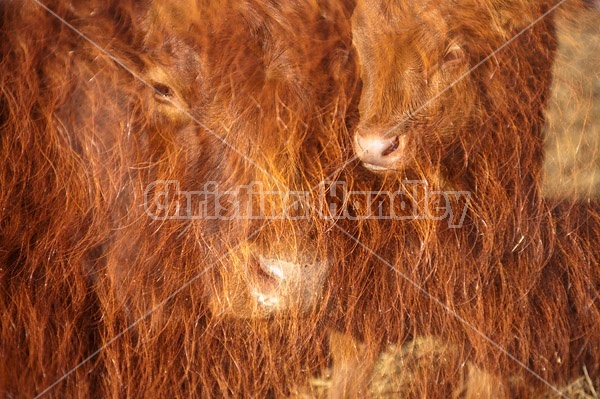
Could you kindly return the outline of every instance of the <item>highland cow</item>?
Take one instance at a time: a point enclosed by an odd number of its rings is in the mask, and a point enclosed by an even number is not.
[[[383,347],[422,335],[442,338],[404,396],[433,397],[484,392],[464,385],[463,361],[470,361],[493,374],[505,385],[497,395],[534,395],[540,384],[522,364],[552,383],[569,379],[585,364],[594,377],[598,372],[598,207],[594,204],[548,204],[539,194],[542,127],[555,41],[551,17],[545,18],[497,52],[492,53],[551,6],[514,1],[493,7],[467,0],[450,5],[362,2],[353,16],[353,39],[361,64],[360,122],[353,136],[358,83],[350,39],[352,1],[289,3],[239,0],[65,2],[29,0],[0,3],[0,155],[3,161],[0,171],[0,313],[0,391],[3,396],[170,396],[290,396],[303,393],[309,377],[333,363],[334,373],[330,396],[379,395],[368,386],[371,365]],[[455,216],[468,207],[458,229],[439,218],[416,218],[411,212],[433,213],[418,191],[404,193],[412,207],[396,209],[401,221],[358,218],[365,205],[329,193],[344,214],[319,215],[320,204],[268,196],[265,204],[253,201],[252,188],[268,192],[313,192],[323,180],[342,181],[347,189],[379,194],[383,208],[392,206],[382,194],[406,189],[405,179],[428,182],[427,190],[470,192],[470,202],[459,196],[450,205]],[[366,167],[345,168],[354,143]],[[486,339],[490,339],[515,357],[510,358]],[[333,333],[328,344],[328,326],[347,334]],[[445,91],[445,86],[464,74],[464,78]]]
[[[2,396],[102,397],[287,396],[316,370],[329,364],[324,328],[317,328],[327,312],[329,268],[342,253],[327,241],[329,225],[316,220],[311,211],[303,220],[237,217],[231,203],[206,193],[227,192],[248,212],[262,211],[243,188],[258,182],[265,191],[310,190],[341,164],[349,150],[347,115],[358,85],[351,53],[350,1],[283,3],[275,1],[85,2],[26,0],[0,3],[0,159],[0,285],[1,341],[0,392]],[[277,215],[286,211],[286,205],[274,200],[266,205]],[[295,213],[311,205],[296,203]]]
[[[353,253],[353,267],[345,278],[352,291],[341,306],[347,310],[342,327],[375,346],[419,336],[438,336],[452,348],[445,357],[459,359],[448,364],[431,360],[425,374],[401,389],[405,397],[447,397],[465,393],[463,367],[469,361],[501,379],[494,397],[533,397],[580,374],[583,367],[597,380],[600,348],[600,277],[598,244],[600,237],[600,204],[591,200],[550,203],[541,196],[542,130],[556,44],[552,12],[559,2],[539,1],[488,2],[467,0],[454,2],[358,1],[352,20],[353,40],[358,56],[363,87],[359,106],[360,118],[352,142],[361,165],[356,168],[352,190],[362,186],[385,192],[403,190],[407,182],[422,181],[429,190],[472,193],[470,199],[449,204],[455,208],[468,207],[460,227],[451,229],[446,222],[432,218],[381,221],[365,220],[350,230],[358,248]],[[411,207],[423,210],[435,205],[415,195]],[[372,362],[374,356],[368,353],[359,355]]]

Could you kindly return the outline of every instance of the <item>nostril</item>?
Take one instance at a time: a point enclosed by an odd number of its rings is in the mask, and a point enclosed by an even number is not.
[[[390,146],[388,148],[384,149],[381,155],[384,156],[390,155],[392,153],[398,149],[399,145],[399,136],[396,136],[391,142]]]
[[[400,139],[398,135],[391,139],[369,136],[365,137],[360,134],[356,135],[355,144],[357,151],[361,157],[378,158],[382,158],[388,156],[398,150],[400,146]]]
[[[380,171],[385,170],[394,169],[399,161],[403,157],[403,153],[406,146],[406,135],[396,135],[391,138],[386,137],[378,132],[373,133],[364,131],[355,135],[354,141],[353,145],[357,156],[367,168]]]

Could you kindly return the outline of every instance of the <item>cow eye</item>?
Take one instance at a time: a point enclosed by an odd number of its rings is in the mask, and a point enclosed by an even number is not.
[[[451,44],[446,51],[443,60],[443,65],[455,65],[461,63],[465,57],[463,49],[457,44]]]
[[[161,100],[166,99],[171,99],[174,95],[174,93],[172,89],[168,85],[160,83],[158,83],[153,86],[157,99]]]

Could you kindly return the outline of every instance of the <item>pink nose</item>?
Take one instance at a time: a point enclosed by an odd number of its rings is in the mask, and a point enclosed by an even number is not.
[[[363,135],[358,133],[355,135],[354,146],[356,154],[366,167],[373,170],[387,170],[394,169],[401,156],[404,141],[403,137],[397,136],[387,137],[383,137],[375,135]]]

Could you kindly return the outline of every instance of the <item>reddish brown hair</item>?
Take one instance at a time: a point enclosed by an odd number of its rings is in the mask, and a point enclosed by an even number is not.
[[[556,42],[550,15],[486,58],[553,5],[548,1],[496,3],[466,0],[451,4],[360,1],[350,25],[353,1],[309,1],[301,4],[251,0],[166,2],[90,1],[79,3],[47,2],[55,16],[34,2],[4,1],[0,6],[0,158],[0,287],[1,339],[0,392],[7,397],[46,393],[52,396],[291,396],[320,370],[334,363],[332,396],[365,392],[372,363],[381,349],[421,336],[436,336],[442,349],[426,361],[421,374],[403,394],[415,397],[446,397],[461,390],[462,362],[473,362],[505,385],[505,395],[533,396],[542,385],[522,364],[553,384],[571,379],[584,363],[593,378],[598,377],[600,335],[598,306],[600,209],[593,201],[550,203],[540,195],[541,130]],[[161,203],[165,181],[176,181],[184,192],[196,191],[213,181],[222,192],[258,181],[265,191],[310,191],[323,180],[344,181],[348,190],[380,192],[382,208],[392,206],[382,192],[403,190],[405,179],[428,181],[430,191],[469,191],[472,200],[450,202],[461,226],[451,229],[447,219],[411,219],[411,211],[423,212],[435,206],[415,193],[405,193],[408,208],[396,209],[406,220],[351,220],[365,211],[364,204],[323,190],[346,216],[332,222],[317,213],[321,202],[308,202],[308,216],[301,221],[228,219],[234,211],[226,206],[218,218],[162,218],[180,212],[183,202]],[[351,161],[354,134],[396,132],[400,129],[410,141],[396,171],[376,174]],[[351,41],[356,44],[363,79],[361,94]],[[477,65],[473,71],[445,92],[445,86]],[[278,280],[266,266],[275,264],[285,278]],[[275,201],[269,203],[278,213],[286,206]],[[249,197],[240,196],[243,205],[256,206]],[[199,209],[202,198],[194,197],[191,209]],[[94,42],[86,41],[56,16]],[[337,330],[329,342],[327,328]],[[204,203],[213,212],[217,203]]]
[[[464,361],[471,360],[502,378],[512,398],[530,396],[542,383],[533,373],[555,385],[579,374],[583,364],[597,377],[600,314],[598,308],[600,272],[597,246],[600,208],[597,202],[549,203],[540,195],[544,113],[551,82],[551,70],[556,44],[551,7],[556,3],[513,1],[500,4],[485,1],[431,2],[379,1],[359,0],[353,18],[353,40],[358,52],[363,85],[355,140],[399,138],[384,155],[393,160],[382,163],[388,171],[372,174],[357,166],[355,183],[385,191],[403,190],[405,180],[426,181],[432,191],[471,193],[470,202],[454,201],[455,216],[466,203],[465,217],[459,229],[448,228],[448,220],[364,221],[353,234],[362,241],[354,259],[363,251],[366,261],[357,261],[351,273],[355,295],[346,322],[349,329],[358,327],[366,341],[402,342],[407,337],[433,335],[453,344],[453,353]],[[462,374],[451,367],[433,369],[429,377],[414,382],[412,395],[446,397],[455,392]],[[423,212],[433,205],[421,197],[409,199],[409,204]],[[356,145],[359,158],[365,153]]]
[[[33,396],[42,392],[55,396],[172,396],[290,395],[291,389],[327,363],[325,330],[315,328],[323,319],[327,292],[321,292],[329,266],[337,255],[328,245],[326,226],[310,216],[299,222],[226,219],[231,209],[224,207],[221,219],[161,220],[161,211],[176,212],[175,202],[164,209],[154,195],[162,188],[148,185],[157,181],[177,180],[181,190],[202,191],[206,182],[216,182],[222,192],[257,181],[268,191],[309,190],[340,164],[347,144],[346,111],[356,91],[349,22],[351,2],[316,2],[285,4],[276,1],[102,2],[45,2],[49,11],[34,2],[11,1],[0,4],[1,53],[0,218],[1,343],[0,390],[3,396]],[[259,267],[264,258],[300,266],[280,282]],[[277,304],[261,299],[272,294]],[[191,203],[198,210],[200,198]],[[282,204],[270,204],[279,212]],[[299,323],[300,315],[312,314]]]

